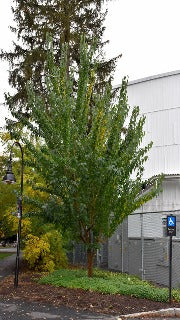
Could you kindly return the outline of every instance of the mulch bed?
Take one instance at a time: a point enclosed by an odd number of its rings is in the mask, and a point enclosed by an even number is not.
[[[91,291],[87,291],[79,289],[69,289],[61,287],[55,287],[51,285],[40,285],[35,281],[40,275],[30,272],[24,272],[19,275],[19,285],[17,289],[14,289],[13,283],[14,279],[14,276],[9,276],[4,279],[0,282],[0,297],[14,299],[20,299],[26,301],[45,303],[51,304],[55,306],[61,306],[61,305],[74,308],[80,310],[86,310],[104,314],[117,315],[156,310],[170,307],[169,304],[167,303],[156,302],[145,299],[141,299],[129,296],[124,296],[116,294],[112,295],[108,294],[102,294],[97,292]],[[180,303],[173,303],[171,307],[176,307],[180,308]]]

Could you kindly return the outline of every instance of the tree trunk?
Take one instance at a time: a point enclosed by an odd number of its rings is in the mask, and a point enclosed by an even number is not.
[[[64,2],[64,12],[63,29],[63,43],[67,44],[69,46],[70,44],[70,40],[71,30],[70,32],[71,24],[70,17],[71,11],[71,7],[70,2],[71,1],[67,0],[65,1]],[[67,64],[66,69],[67,77],[69,77],[70,58],[70,54],[69,47],[67,49]]]
[[[87,252],[87,263],[88,273],[88,277],[92,277],[93,275],[93,270],[94,254],[94,250],[92,249],[88,249]]]

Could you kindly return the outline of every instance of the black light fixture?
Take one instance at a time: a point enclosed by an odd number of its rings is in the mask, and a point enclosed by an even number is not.
[[[12,160],[11,155],[10,153],[10,158],[7,170],[5,175],[2,180],[5,184],[12,184],[16,183],[16,179],[13,172],[12,171]]]
[[[17,237],[17,246],[16,263],[15,270],[14,287],[17,288],[18,286],[19,265],[20,255],[20,247],[21,233],[21,229],[22,211],[22,207],[23,187],[23,173],[24,169],[23,150],[21,144],[17,141],[15,141],[12,146],[10,152],[10,157],[8,167],[5,175],[2,180],[4,183],[8,184],[12,184],[16,183],[16,179],[12,171],[12,150],[14,145],[20,146],[19,147],[21,151],[21,182],[20,195],[17,200],[18,210],[18,217],[19,219]]]

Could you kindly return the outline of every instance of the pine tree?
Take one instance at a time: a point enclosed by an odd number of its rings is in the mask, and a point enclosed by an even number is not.
[[[46,38],[47,34],[51,35],[53,39],[53,49],[56,62],[58,63],[60,56],[63,43],[67,43],[69,47],[67,58],[68,59],[67,68],[67,74],[70,65],[75,67],[79,65],[79,56],[80,36],[84,34],[89,45],[96,39],[97,54],[99,54],[101,62],[98,67],[99,85],[102,88],[107,80],[111,80],[112,71],[115,67],[115,59],[105,62],[103,55],[103,47],[102,38],[104,30],[103,23],[107,12],[102,12],[102,5],[104,0],[40,0],[14,0],[14,5],[12,9],[14,16],[16,27],[11,27],[11,31],[17,36],[17,41],[14,45],[14,50],[10,52],[1,51],[0,59],[8,61],[10,66],[9,79],[10,86],[16,90],[15,95],[6,94],[6,102],[14,116],[20,113],[28,114],[27,97],[26,86],[28,81],[32,79],[36,92],[40,92],[45,94],[44,79],[44,63],[47,57]]]

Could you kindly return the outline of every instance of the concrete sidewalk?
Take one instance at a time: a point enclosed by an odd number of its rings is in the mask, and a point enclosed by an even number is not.
[[[166,308],[168,309],[163,309],[155,311],[144,312],[131,314],[126,315],[122,315],[117,319],[120,320],[133,320],[144,319],[148,320],[153,319],[166,319],[170,320],[171,319],[175,319],[180,318],[180,308]]]

